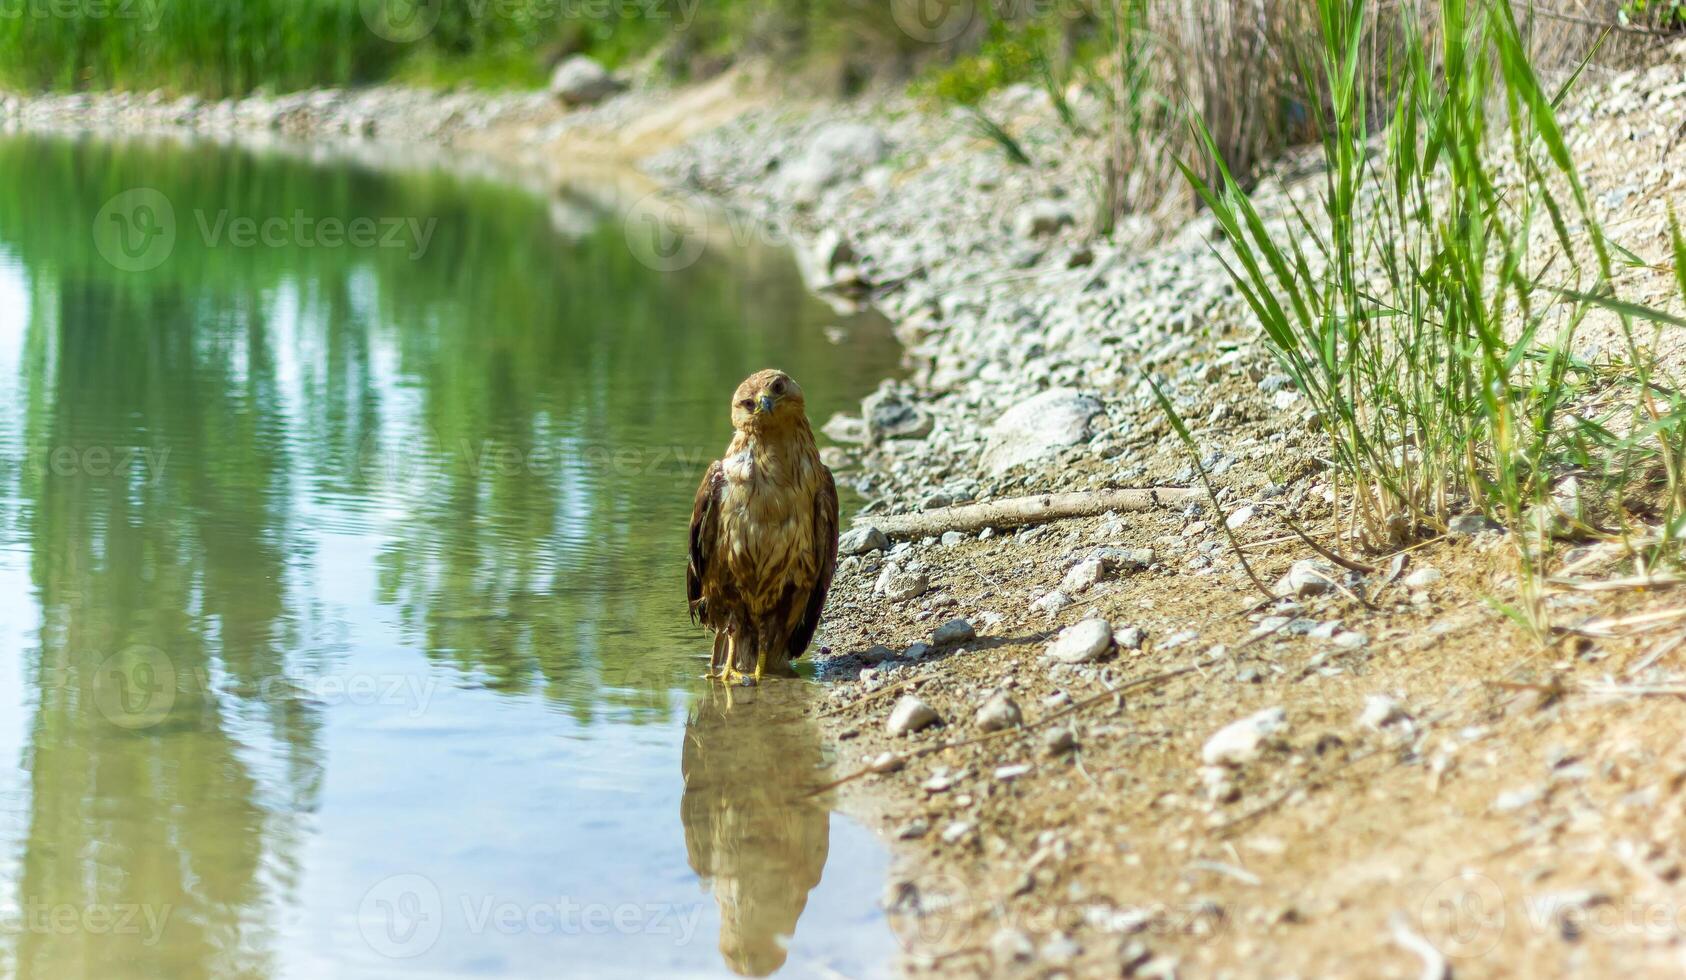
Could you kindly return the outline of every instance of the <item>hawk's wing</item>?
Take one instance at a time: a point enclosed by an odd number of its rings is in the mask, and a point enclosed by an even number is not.
[[[704,587],[708,579],[709,563],[712,557],[710,551],[718,537],[720,496],[723,474],[721,462],[716,460],[709,467],[698,489],[690,524],[687,578],[688,605],[692,620],[710,626]]]
[[[790,638],[787,650],[791,660],[799,658],[808,646],[817,630],[837,563],[839,512],[838,500],[834,480],[829,468],[820,465],[821,478],[815,501],[814,539],[813,547],[819,559],[816,579],[806,601],[802,616]]]

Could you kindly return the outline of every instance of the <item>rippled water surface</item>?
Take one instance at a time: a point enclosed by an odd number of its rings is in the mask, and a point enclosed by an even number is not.
[[[751,369],[779,365],[803,382],[816,421],[854,402],[892,367],[895,346],[880,322],[841,320],[805,295],[787,255],[728,243],[678,271],[658,271],[602,196],[544,197],[419,169],[388,174],[225,148],[8,137],[0,141],[0,975],[47,977],[426,976],[872,975],[890,959],[894,939],[876,909],[886,858],[867,832],[802,795],[826,775],[818,735],[801,714],[811,683],[790,681],[730,696],[700,681],[707,645],[683,613],[684,529],[700,469],[725,445],[730,390]]]

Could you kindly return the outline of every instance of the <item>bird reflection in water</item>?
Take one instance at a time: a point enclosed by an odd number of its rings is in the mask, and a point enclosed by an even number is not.
[[[713,891],[721,916],[719,948],[729,968],[742,975],[767,976],[785,964],[789,942],[812,889],[820,882],[829,847],[829,810],[822,796],[810,795],[826,778],[818,733],[803,711],[813,697],[806,681],[774,678],[755,688],[712,688],[700,696],[687,721],[682,757],[683,792],[681,811],[690,866]]]

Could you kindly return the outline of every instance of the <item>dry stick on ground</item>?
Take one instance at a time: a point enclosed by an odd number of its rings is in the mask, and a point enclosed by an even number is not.
[[[855,519],[854,526],[874,526],[889,537],[903,539],[937,536],[948,531],[976,532],[988,528],[1008,528],[1070,518],[1098,516],[1110,512],[1140,511],[1183,503],[1198,496],[1200,491],[1190,488],[1117,489],[1043,494],[941,508],[914,514],[886,516],[863,515]]]
[[[1298,538],[1322,557],[1339,566],[1361,574],[1372,574],[1378,570],[1376,567],[1348,559],[1321,545],[1304,532],[1298,525],[1284,514],[1283,519],[1290,529]]]
[[[1314,569],[1311,574],[1354,601],[1368,609],[1373,610],[1378,608],[1374,603],[1360,595],[1339,581]]]
[[[1625,675],[1630,678],[1635,677],[1655,664],[1659,659],[1679,646],[1686,641],[1686,633],[1680,633],[1655,645],[1651,650],[1647,652],[1639,662],[1629,667],[1624,668]]]
[[[919,686],[926,678],[914,678],[909,680],[871,692],[834,709],[820,713],[817,717],[822,718],[829,718],[848,713],[863,704],[896,693],[909,691]]]
[[[1665,627],[1669,622],[1686,617],[1686,607],[1677,607],[1612,619],[1607,618],[1595,619],[1574,627],[1558,627],[1558,631],[1594,637],[1608,637],[1629,636]],[[1633,627],[1624,633],[1615,630]]]
[[[1558,576],[1548,578],[1546,584],[1576,591],[1589,592],[1660,589],[1686,585],[1686,578],[1674,576],[1660,576],[1638,575],[1623,578],[1587,581]]]

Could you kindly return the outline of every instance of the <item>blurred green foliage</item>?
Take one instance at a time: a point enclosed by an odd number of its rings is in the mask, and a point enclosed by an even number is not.
[[[652,55],[660,69],[677,78],[714,69],[743,54],[768,54],[789,59],[838,53],[866,64],[898,64],[899,53],[921,48],[898,27],[888,6],[837,0],[774,0],[770,2],[678,0],[16,0],[16,13],[0,18],[0,85],[28,90],[153,89],[218,97],[395,80],[433,84],[540,86],[557,60],[582,51],[616,67]]]
[[[1623,22],[1639,24],[1661,29],[1686,29],[1686,0],[1626,0],[1619,11]]]
[[[914,85],[916,91],[940,100],[966,106],[976,105],[991,92],[1008,85],[1031,80],[1036,77],[1055,32],[1047,19],[1016,25],[1000,19],[992,19],[984,39],[974,52],[957,57],[947,64],[935,67]]]

